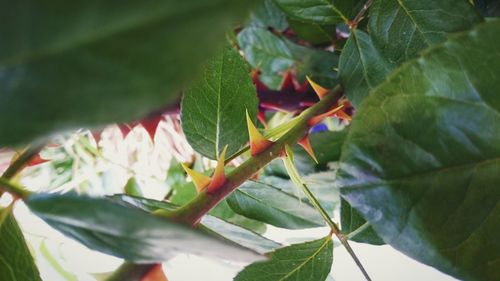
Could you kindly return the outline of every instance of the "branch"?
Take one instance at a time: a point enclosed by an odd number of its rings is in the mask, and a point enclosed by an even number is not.
[[[170,219],[186,224],[195,225],[199,222],[201,218],[227,196],[247,180],[257,173],[270,162],[283,154],[285,145],[292,145],[298,142],[302,138],[309,128],[308,122],[311,118],[326,112],[336,104],[342,93],[342,88],[339,85],[319,102],[305,111],[300,115],[300,119],[294,127],[289,130],[286,134],[278,139],[275,143],[265,150],[257,155],[249,159],[229,173],[226,177],[226,182],[213,193],[210,193],[205,190],[190,202],[179,209],[166,215]]]
[[[364,15],[373,3],[373,0],[367,0],[367,1],[363,6],[354,19],[349,23],[349,26],[352,30],[352,28],[356,28],[358,23],[362,20]]]
[[[298,142],[309,129],[308,122],[311,118],[326,112],[336,104],[342,93],[342,88],[339,85],[332,90],[318,103],[306,110],[302,112],[300,120],[283,136],[278,139],[275,143],[265,150],[257,155],[249,159],[229,173],[226,177],[226,182],[214,193],[210,194],[205,191],[201,193],[188,204],[173,212],[161,214],[175,221],[194,226],[198,224],[202,217],[233,191],[243,183],[257,173],[265,166],[273,160],[281,156],[286,145],[292,145]],[[121,281],[140,281],[146,273],[154,268],[155,264],[142,265],[125,263],[112,275],[122,277]],[[141,277],[133,276],[126,276],[132,272],[142,272]],[[111,279],[106,281],[114,281],[119,279]],[[146,272],[142,271],[147,268]]]

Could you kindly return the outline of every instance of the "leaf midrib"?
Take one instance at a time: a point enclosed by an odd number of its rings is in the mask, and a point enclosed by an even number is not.
[[[410,12],[408,8],[403,4],[402,0],[396,0],[398,4],[401,8],[406,14],[410,19],[414,25],[416,29],[421,34],[424,41],[429,47],[431,44],[425,36],[425,34],[422,30],[418,24],[418,23],[414,17]]]
[[[478,168],[479,166],[486,165],[496,162],[500,162],[500,157],[496,157],[494,158],[485,160],[477,162],[458,165],[429,170],[418,173],[413,174],[389,179],[384,179],[380,178],[378,181],[364,184],[352,185],[347,185],[342,188],[366,188],[375,187],[382,183],[395,183],[401,181],[405,181],[410,180],[414,178],[423,178],[421,177],[437,174],[451,171],[456,170],[464,169],[468,167]]]
[[[315,258],[327,245],[330,242],[331,238],[332,237],[327,237],[322,245],[308,258],[300,264],[294,269],[286,275],[278,280],[281,281],[285,280],[306,265],[310,260]]]

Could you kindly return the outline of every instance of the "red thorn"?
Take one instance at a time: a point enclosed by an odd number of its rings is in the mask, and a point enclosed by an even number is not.
[[[247,110],[246,114],[247,126],[249,135],[250,149],[251,155],[253,156],[257,155],[268,148],[269,146],[273,144],[273,142],[263,137],[262,135],[255,126],[252,121]]]
[[[323,121],[324,119],[333,115],[339,111],[344,107],[344,105],[340,105],[333,108],[327,112],[324,113],[311,118],[308,122],[308,124],[310,127],[314,126],[319,123]]]
[[[259,111],[257,117],[258,119],[264,126],[266,128],[268,127],[265,115],[263,111]]]
[[[40,154],[38,154],[32,158],[27,164],[26,166],[29,167],[35,166],[41,164],[48,162],[50,162],[50,160],[48,160],[41,158]]]
[[[142,281],[168,281],[168,280],[164,272],[163,271],[161,264],[157,264],[139,280]]]
[[[100,141],[102,136],[101,136],[102,134],[102,130],[98,130],[100,131],[91,131],[91,135],[92,135],[97,145],[98,144],[99,144]]]
[[[317,164],[318,162],[318,161],[312,148],[308,134],[306,134],[298,143],[311,157]]]

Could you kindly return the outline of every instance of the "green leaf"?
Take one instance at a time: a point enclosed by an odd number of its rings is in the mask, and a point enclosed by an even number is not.
[[[288,47],[284,40],[265,29],[253,27],[249,27],[242,30],[237,37],[238,43],[242,50],[246,59],[252,67],[257,68],[264,73],[277,73],[284,72],[294,65],[295,61],[292,51]]]
[[[238,52],[231,45],[226,44],[225,48],[213,59],[206,63],[203,74],[203,79],[191,87],[185,92],[182,102],[181,120],[183,130],[190,145],[198,152],[211,159],[216,159],[226,145],[228,145],[227,156],[229,157],[240,149],[248,140],[246,129],[245,111],[249,110],[250,116],[256,116],[258,102],[256,91],[246,67]]]
[[[154,216],[142,210],[123,203],[117,203],[116,199],[104,198],[96,198],[71,194],[58,195],[52,194],[38,194],[28,197],[25,201],[29,208],[38,216],[45,220],[48,224],[70,237],[93,249],[137,263],[152,263],[166,260],[180,252],[219,258],[249,262],[260,259],[258,254],[235,244],[220,240],[183,225],[174,223],[166,219]]]
[[[342,232],[347,235],[349,239],[358,242],[362,243],[366,243],[376,245],[381,245],[385,244],[383,240],[376,233],[371,226],[366,226],[367,222],[361,215],[358,211],[350,206],[348,202],[342,199],[340,213],[341,211],[341,222]],[[357,232],[355,236],[349,235],[354,232]]]
[[[250,26],[260,27],[265,28],[271,27],[279,31],[284,31],[288,26],[286,15],[280,10],[272,0],[264,0],[262,4],[257,7],[251,14],[251,21]]]
[[[278,6],[290,17],[294,19],[317,24],[335,24],[345,22],[347,22],[351,13],[356,5],[362,1],[356,0],[275,0]]]
[[[279,244],[243,227],[234,224],[224,219],[219,218],[213,215],[207,215],[201,220],[202,230],[218,236],[238,244],[262,254],[272,250],[280,246]],[[115,195],[111,197],[116,202],[122,204],[124,203],[141,209],[148,212],[153,212],[159,210],[173,211],[178,207],[171,203],[159,201],[143,198],[124,195]]]
[[[23,235],[14,217],[12,216],[10,208],[0,209],[0,280],[25,281],[41,281],[38,270],[31,255]]]
[[[253,181],[247,181],[228,197],[227,201],[230,207],[237,213],[253,219],[284,228],[295,229],[324,226],[324,221],[318,212],[308,203],[300,201],[300,199],[292,194],[286,193],[273,186]]]
[[[371,90],[380,84],[394,67],[384,56],[382,56],[376,46],[374,46],[372,40],[368,34],[359,30],[353,29],[349,38],[340,55],[339,70],[339,76],[346,91],[346,95],[354,106],[358,106]]]
[[[500,190],[498,186],[500,179],[500,99],[498,93],[498,75],[500,71],[500,38],[500,21],[496,20],[481,25],[469,32],[461,34],[423,53],[421,57],[406,64],[395,72],[362,103],[352,123],[350,132],[343,149],[338,179],[344,198],[368,220],[382,239],[397,249],[418,260],[459,278],[467,280],[499,280],[500,243],[497,236],[500,231]]]
[[[481,21],[481,17],[470,3],[466,0],[375,0],[370,10],[369,30],[374,42],[380,49],[383,55],[392,63],[400,64],[400,63],[416,56],[418,52],[434,44],[445,41],[448,33],[463,31],[470,29],[473,25]]]
[[[292,30],[296,33],[298,37],[309,42],[313,44],[329,43],[333,42],[336,38],[336,25],[319,25],[321,24],[303,22],[298,20],[289,19],[289,23]]]
[[[261,254],[264,254],[277,248],[281,245],[254,232],[230,223],[224,220],[217,218],[213,216],[209,215],[204,217],[201,222],[204,227],[208,230],[215,234],[222,236],[224,238],[234,242],[245,247],[253,250]]]
[[[331,237],[327,236],[325,238],[300,244],[296,244],[276,250],[275,252],[270,253],[270,260],[268,261],[255,263],[248,266],[235,277],[234,281],[259,281],[263,280],[270,281],[289,281],[293,280],[308,281],[323,281],[327,278],[332,266],[333,258],[333,243]]]
[[[228,204],[227,199],[222,200],[216,207],[210,210],[209,214],[214,217],[221,219],[230,223],[247,229],[255,232],[261,234],[265,233],[267,228],[266,225],[262,222],[245,217],[234,212]]]
[[[206,0],[181,2],[172,0],[158,1],[101,1],[97,0],[54,2],[0,0],[0,37],[3,42],[0,49],[0,146],[16,144],[58,131],[85,126],[94,127],[113,122],[124,122],[143,117],[153,110],[157,110],[176,101],[180,87],[197,76],[198,65],[210,55],[221,42],[225,32],[235,20],[241,19],[254,1]]]
[[[299,82],[304,82],[306,74],[312,78],[312,79],[326,87],[333,87],[336,82],[336,73],[333,69],[337,66],[338,60],[338,56],[333,53],[321,50],[304,47],[296,44],[285,38],[277,36],[267,30],[261,28],[249,27],[240,32],[237,37],[239,45],[243,51],[245,58],[253,68],[259,69],[262,73],[260,77],[262,81],[271,88],[276,89],[280,86],[282,79],[282,74],[292,68],[296,70],[297,75]]]

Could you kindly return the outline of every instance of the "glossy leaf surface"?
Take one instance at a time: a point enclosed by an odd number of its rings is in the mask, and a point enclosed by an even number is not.
[[[284,192],[276,187],[254,181],[247,181],[228,197],[227,201],[229,205],[235,212],[250,218],[284,228],[295,229],[323,226],[324,222],[321,216],[312,206],[305,202],[301,202],[300,199],[292,194]]]
[[[333,243],[330,236],[321,239],[300,244],[296,244],[279,249],[274,252],[270,253],[270,260],[268,261],[255,263],[248,266],[235,277],[234,281],[259,281],[263,280],[272,281],[290,281],[294,280],[309,281],[323,281],[327,278],[332,266],[333,258]]]
[[[162,218],[154,216],[141,209],[133,207],[124,203],[117,203],[116,199],[104,198],[95,198],[70,194],[58,195],[40,194],[31,196],[25,201],[29,208],[53,227],[70,237],[93,249],[138,263],[152,263],[166,260],[178,253],[190,253],[198,255],[250,262],[261,259],[259,255],[254,252],[231,243],[210,236],[186,226],[174,223]]]
[[[415,57],[418,52],[434,44],[445,41],[448,33],[463,31],[467,30],[477,23],[481,21],[481,17],[470,3],[466,0],[442,0],[438,1],[430,0],[375,0],[370,10],[369,29],[371,35],[376,45],[380,48],[383,55],[392,63],[398,64],[410,58]]]
[[[349,235],[354,232],[358,233],[354,236],[349,236],[349,239],[358,242],[362,243],[366,243],[376,245],[381,245],[385,243],[376,233],[371,226],[365,228],[366,221],[357,210],[351,207],[348,202],[342,199],[340,213],[341,211],[341,225],[342,233]]]
[[[205,231],[253,250],[258,253],[263,254],[279,247],[279,244],[260,235],[259,234],[248,229],[232,223],[223,218],[212,215],[206,215],[201,222],[201,229]],[[170,211],[175,210],[177,206],[168,202],[164,202],[143,198],[124,195],[116,195],[112,197],[119,203],[126,203],[149,212],[153,212],[159,210],[166,210]]]
[[[347,22],[351,14],[358,10],[357,9],[362,1],[356,0],[274,0],[291,18],[317,24],[335,24],[345,22]]]
[[[0,49],[0,145],[13,145],[62,130],[87,126],[93,127],[113,122],[124,122],[138,119],[175,101],[181,86],[197,77],[198,67],[215,49],[222,41],[224,32],[237,20],[242,19],[254,1],[206,0],[181,2],[172,0],[158,1],[151,0],[139,1],[54,1],[44,2],[27,0],[14,2],[2,0],[0,4],[0,37],[3,42]]]
[[[38,270],[35,264],[20,228],[11,213],[9,208],[4,209],[0,209],[0,280],[27,281],[41,281]]]
[[[188,141],[196,151],[211,159],[217,159],[224,147],[228,144],[227,156],[231,155],[240,149],[248,140],[248,135],[240,132],[246,132],[246,124],[245,113],[247,109],[252,117],[257,115],[257,95],[248,70],[239,54],[231,45],[227,44],[223,50],[206,64],[203,72],[202,79],[187,90],[184,95],[181,106],[181,115],[182,127]]]
[[[500,280],[498,265],[500,258],[500,243],[498,237],[500,229],[500,191],[498,187],[500,162],[500,99],[498,93],[498,74],[500,70],[500,41],[498,35],[500,31],[500,21],[491,21],[458,36],[423,53],[422,57],[404,65],[370,95],[358,110],[342,152],[341,169],[338,175],[344,198],[366,218],[385,242],[414,258],[459,278],[470,280]]]
[[[346,91],[346,95],[351,103],[355,106],[358,106],[371,90],[380,84],[394,67],[380,52],[377,47],[373,44],[372,40],[368,34],[360,30],[352,30],[350,35],[340,57],[339,68],[339,76]]]

